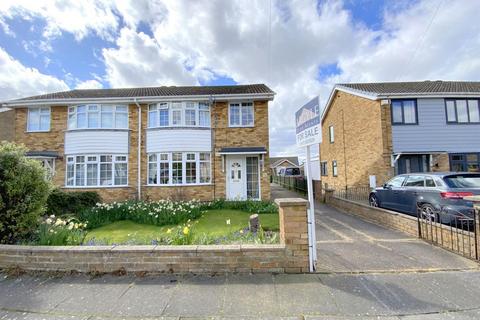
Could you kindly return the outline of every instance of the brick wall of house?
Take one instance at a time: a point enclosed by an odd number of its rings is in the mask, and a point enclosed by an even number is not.
[[[13,141],[15,136],[15,111],[13,110],[8,110],[10,111],[6,111],[0,112],[0,141]]]
[[[205,186],[185,186],[177,187],[155,186],[147,186],[147,170],[148,162],[146,150],[146,129],[148,116],[147,105],[142,105],[141,134],[141,171],[142,199],[156,200],[170,197],[177,198],[208,200],[225,197],[226,179],[225,174],[222,170],[221,156],[215,154],[223,147],[242,147],[263,146],[269,149],[268,122],[268,101],[255,102],[255,126],[251,128],[228,128],[228,102],[216,102],[212,108],[211,117],[214,150],[212,154],[212,179],[215,185]],[[134,104],[129,104],[129,126],[128,187],[118,188],[65,188],[65,175],[66,167],[64,153],[64,140],[67,127],[67,107],[51,107],[51,128],[50,132],[34,133],[26,133],[28,108],[20,108],[15,110],[15,141],[26,145],[30,151],[57,151],[61,157],[55,161],[56,172],[53,179],[55,184],[69,191],[81,191],[94,190],[98,192],[104,201],[110,202],[136,198],[138,193],[137,187],[138,171],[138,139],[139,135],[138,120],[138,107]],[[270,191],[268,161],[268,155],[264,155],[264,169],[261,173],[261,189],[262,199],[270,199]]]
[[[436,172],[441,172],[450,171],[450,167],[449,156],[446,152],[441,154],[433,154],[432,157],[432,164],[431,171]]]
[[[330,108],[322,124],[322,142],[320,148],[321,161],[328,161],[328,175],[322,177],[323,183],[333,188],[342,188],[356,186],[365,186],[369,184],[369,175],[376,175],[378,184],[382,183],[394,174],[390,164],[390,156],[392,148],[389,107],[381,106],[379,101],[374,101],[342,92],[337,91]],[[337,160],[338,176],[333,178],[332,161]],[[332,124],[334,128],[334,143],[329,142],[329,128]]]

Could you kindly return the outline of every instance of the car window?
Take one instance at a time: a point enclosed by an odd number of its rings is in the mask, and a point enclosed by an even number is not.
[[[425,185],[425,177],[420,175],[410,175],[412,176],[408,176],[407,180],[404,186],[407,187],[424,187]]]
[[[300,169],[298,168],[292,168],[292,174],[295,175],[300,175]]]
[[[395,177],[388,182],[387,183],[388,186],[393,187],[401,187],[405,179],[405,176],[398,176],[396,177]]]
[[[451,188],[480,188],[480,174],[468,174],[463,175],[458,175],[446,176],[444,179],[445,183]]]
[[[425,186],[428,187],[436,187],[435,181],[434,181],[432,177],[426,177],[425,180]]]

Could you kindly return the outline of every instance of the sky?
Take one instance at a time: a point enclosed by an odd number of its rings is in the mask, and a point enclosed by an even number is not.
[[[357,82],[436,80],[480,80],[480,26],[477,22],[480,2],[476,0],[198,0],[121,0],[89,1],[67,0],[1,0],[0,5],[0,101],[44,93],[73,89],[173,85],[210,85],[264,83],[277,93],[270,107],[270,152],[272,156],[304,155],[304,151],[295,147],[294,112],[314,96],[319,96],[321,106],[325,104],[335,83]]]

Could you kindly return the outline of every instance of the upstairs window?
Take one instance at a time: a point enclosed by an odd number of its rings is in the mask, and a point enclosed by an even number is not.
[[[148,122],[148,128],[167,127],[210,127],[210,107],[208,103],[204,102],[192,102],[194,101],[180,102],[164,102],[152,104],[149,105]]]
[[[27,129],[28,132],[44,132],[50,130],[50,107],[36,107],[34,108],[28,108]]]
[[[328,170],[327,161],[324,161],[320,162],[320,167],[321,175],[324,176],[328,176]]]
[[[161,103],[153,104],[149,105],[149,111],[148,126],[151,127],[164,127],[169,125],[169,110],[168,103],[165,102]]]
[[[229,127],[246,127],[254,125],[254,107],[252,102],[243,102],[241,103],[230,103],[229,108]]]
[[[445,99],[447,123],[480,123],[480,118],[479,99]]]
[[[396,124],[400,125],[411,124],[418,124],[417,113],[417,107],[416,100],[392,100],[392,109],[391,107],[392,115],[392,124],[396,125]]]
[[[329,126],[329,141],[330,143],[334,143],[334,128],[333,126]]]
[[[68,129],[128,129],[128,106],[100,105],[79,105],[77,106],[72,106],[68,108]]]

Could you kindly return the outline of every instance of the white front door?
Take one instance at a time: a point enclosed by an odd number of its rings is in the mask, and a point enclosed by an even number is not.
[[[227,156],[227,168],[226,172],[227,178],[227,199],[232,200],[244,200],[247,198],[246,193],[246,177],[245,158],[241,157],[233,156],[234,157]]]

